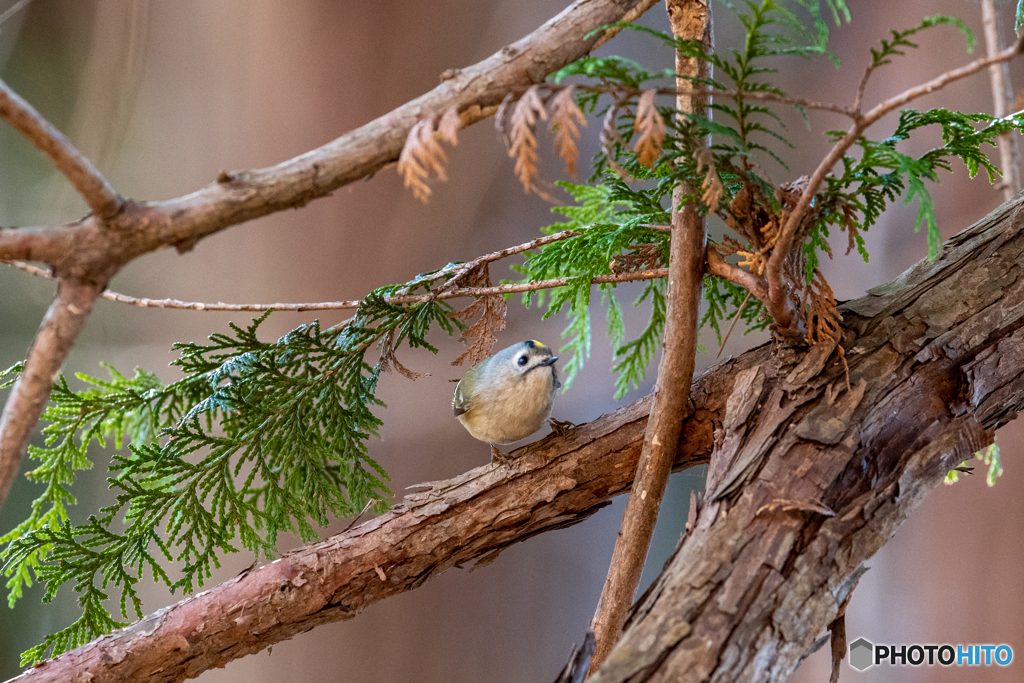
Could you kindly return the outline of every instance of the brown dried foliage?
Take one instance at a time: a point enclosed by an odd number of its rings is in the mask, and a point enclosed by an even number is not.
[[[398,171],[403,178],[404,186],[412,189],[414,196],[425,203],[432,192],[426,181],[432,171],[443,181],[448,181],[444,166],[447,160],[447,156],[435,137],[435,128],[432,120],[424,119],[415,124],[410,131],[399,158]]]
[[[453,146],[457,146],[457,132],[462,126],[462,122],[457,107],[453,106],[446,110],[439,120],[436,133],[437,137],[447,142]]]
[[[515,172],[526,192],[536,191],[535,180],[538,174],[538,164],[536,126],[538,120],[547,120],[548,116],[539,94],[538,86],[532,86],[527,90],[516,104],[511,117],[509,156],[515,160]]]
[[[380,353],[379,364],[381,371],[390,372],[392,367],[408,379],[413,380],[430,376],[430,373],[420,373],[411,370],[398,361],[395,351],[394,338],[395,334],[394,330],[389,330],[382,339],[380,345]]]
[[[630,245],[634,252],[617,256],[610,262],[610,268],[612,272],[618,274],[630,272],[637,272],[659,268],[665,266],[662,251],[662,246],[659,242]]]
[[[724,187],[718,175],[712,151],[705,147],[694,151],[694,158],[697,162],[697,173],[701,173],[706,167],[707,171],[701,186],[703,193],[701,200],[708,208],[709,213],[717,213],[720,201],[724,193]]]
[[[557,155],[565,161],[567,173],[576,178],[576,163],[579,157],[579,152],[576,142],[580,136],[578,125],[587,126],[586,118],[573,98],[575,87],[569,86],[557,94],[551,102],[551,118],[550,129],[554,137],[554,148]]]
[[[807,344],[812,344],[827,340],[836,340],[839,333],[842,318],[838,311],[833,292],[819,270],[815,268],[810,284],[803,288],[802,304],[801,309],[806,310],[807,318]]]
[[[479,316],[475,322],[463,331],[459,341],[469,343],[466,351],[453,361],[452,365],[460,365],[468,360],[472,365],[489,357],[497,341],[496,334],[505,328],[506,302],[505,298],[499,295],[491,295],[478,298],[464,309],[448,314],[453,318],[465,323]],[[466,276],[468,287],[491,287],[488,266],[484,264]]]
[[[661,153],[666,132],[666,125],[655,104],[655,90],[650,90],[643,93],[639,98],[636,116],[634,120],[634,130],[637,135],[634,150],[639,163],[653,170],[655,164]]]
[[[615,143],[624,148],[627,146],[616,126],[617,117],[620,106],[617,102],[609,107],[604,119],[600,139],[601,146],[605,156],[606,163],[620,178],[627,182],[635,180],[615,159]]]

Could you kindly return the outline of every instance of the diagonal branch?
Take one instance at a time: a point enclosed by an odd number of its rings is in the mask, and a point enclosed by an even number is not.
[[[68,139],[7,85],[4,81],[0,80],[0,117],[28,139],[33,145],[47,156],[59,172],[67,178],[83,198],[94,214],[103,219],[109,219],[120,211],[123,201],[109,183],[85,156],[80,153]]]
[[[62,364],[75,342],[102,287],[94,285],[61,282],[28,355],[24,370],[16,381],[0,419],[0,502],[6,498],[18,472],[24,451],[34,428],[45,407],[53,384]]]
[[[858,117],[846,135],[837,142],[815,170],[783,227],[766,265],[766,277],[768,288],[768,310],[775,322],[778,330],[798,334],[794,327],[796,319],[794,305],[787,295],[783,275],[784,262],[793,248],[796,237],[813,199],[826,176],[860,137],[866,129],[887,114],[918,98],[941,89],[949,84],[974,74],[992,65],[1009,61],[1024,51],[1024,37],[1014,45],[990,57],[981,58],[962,67],[945,73],[925,83],[907,90],[879,104],[862,116]]]

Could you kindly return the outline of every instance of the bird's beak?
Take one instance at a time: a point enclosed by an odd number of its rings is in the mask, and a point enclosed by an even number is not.
[[[540,366],[550,366],[554,364],[558,360],[558,356],[552,356],[539,363]]]

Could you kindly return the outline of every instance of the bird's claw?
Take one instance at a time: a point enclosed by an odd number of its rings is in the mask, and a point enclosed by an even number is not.
[[[510,455],[502,453],[497,447],[491,444],[491,456],[492,454],[491,462],[493,463],[497,461],[499,464],[508,465],[514,460]]]
[[[560,437],[565,437],[570,430],[574,429],[579,426],[570,421],[560,421],[553,418],[549,418],[549,425],[553,433]]]

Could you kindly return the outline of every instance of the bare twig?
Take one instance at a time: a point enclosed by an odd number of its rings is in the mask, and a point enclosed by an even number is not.
[[[0,13],[0,26],[8,20],[15,14],[29,4],[33,0],[20,0],[2,13]]]
[[[104,220],[111,218],[120,211],[123,201],[107,181],[86,157],[81,154],[70,141],[4,82],[0,79],[0,117],[28,139],[33,145],[47,156],[59,172],[67,178],[83,198],[95,215]]]
[[[1024,41],[1019,40],[1015,45],[1000,52],[995,56],[978,59],[960,68],[949,71],[925,83],[905,91],[880,103],[864,115],[858,117],[846,135],[837,142],[815,170],[794,208],[784,225],[767,263],[766,274],[768,292],[767,309],[774,320],[776,329],[783,333],[800,334],[795,328],[796,314],[794,305],[788,296],[783,278],[783,264],[794,245],[794,241],[813,198],[827,175],[867,128],[889,113],[920,97],[939,90],[949,84],[974,74],[992,65],[1008,61],[1022,52]]]
[[[450,287],[453,283],[482,265],[577,235],[575,231],[564,231],[557,234],[536,239],[529,242],[485,255],[462,264],[458,264],[448,267],[456,273],[445,285],[431,294],[411,295],[401,295],[386,297],[386,301],[395,304],[408,304],[467,297],[477,297],[510,294],[556,288],[567,285],[571,278],[567,277],[521,283],[514,283],[488,287]],[[326,302],[302,303],[245,304],[190,302],[167,298],[163,299],[139,298],[105,290],[100,296],[108,300],[142,307],[207,311],[236,311],[259,312],[269,310],[295,312],[319,310],[350,310],[359,308],[363,303],[363,299]],[[592,284],[616,283],[656,279],[667,276],[669,270],[662,268],[643,271],[634,271],[595,276],[592,280]],[[49,271],[17,260],[0,260],[0,262],[39,277],[55,279]]]
[[[681,434],[695,365],[702,277],[704,271],[707,219],[701,217],[692,203],[684,204],[683,198],[693,190],[684,184],[673,191],[673,202],[666,316],[663,350],[651,412],[635,477],[613,553],[610,569],[590,629],[596,635],[596,645],[591,664],[592,671],[599,667],[618,640],[638,585]],[[667,0],[666,4],[674,35],[682,38],[702,40],[707,51],[712,51],[711,12],[708,0]],[[710,78],[710,65],[676,55],[676,72],[685,76]],[[705,112],[707,96],[682,94],[677,96],[677,108],[684,113]],[[679,83],[688,85],[689,81],[681,78]]]
[[[636,20],[657,3],[658,0],[642,0],[620,19],[621,22],[632,22]],[[593,51],[617,35],[623,29],[620,27],[610,27],[604,31],[592,47]]]
[[[1009,201],[1021,187],[1018,159],[1017,136],[1008,132],[997,137],[997,145],[1000,157],[1000,167],[1003,173],[1003,179],[1000,185],[1002,189],[1004,201]],[[1009,114],[1012,97],[1009,86],[1009,65],[1005,62],[992,64],[988,68],[994,103],[994,117],[1003,118]],[[1000,51],[1000,41],[994,0],[982,0],[983,28],[988,56],[993,57]]]
[[[27,358],[25,368],[15,383],[0,419],[0,501],[6,499],[20,466],[25,447],[37,422],[45,407],[51,389],[61,365],[74,344],[102,287],[94,285],[62,282],[46,315]]]

